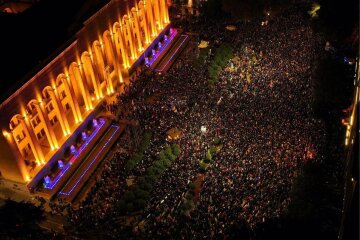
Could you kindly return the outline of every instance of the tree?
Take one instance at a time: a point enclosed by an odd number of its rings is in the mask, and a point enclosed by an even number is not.
[[[134,193],[131,191],[129,191],[125,193],[124,198],[125,202],[128,202],[126,203],[134,201],[135,197]]]
[[[22,202],[18,203],[14,201],[10,200],[6,200],[4,205],[0,208],[0,236],[6,236],[12,239],[25,239],[34,238],[32,239],[40,238],[44,238],[48,233],[41,229],[38,224],[45,219],[43,209],[37,207],[30,203],[26,202]]]
[[[207,170],[208,166],[208,164],[204,163],[206,162],[200,161],[199,164],[200,169],[205,172]]]
[[[210,162],[212,160],[212,156],[210,150],[208,150],[205,156],[205,160],[208,162]]]
[[[173,144],[172,147],[172,151],[175,156],[179,156],[181,152],[180,146],[177,144]]]
[[[164,166],[167,167],[169,167],[171,165],[171,161],[167,159],[166,159],[162,161]]]
[[[214,139],[213,143],[214,145],[218,145],[221,144],[221,140],[220,137],[216,136]]]

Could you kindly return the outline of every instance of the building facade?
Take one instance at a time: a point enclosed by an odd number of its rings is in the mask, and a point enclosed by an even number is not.
[[[33,178],[72,134],[79,124],[83,122],[102,101],[106,97],[115,94],[124,85],[128,84],[128,76],[133,66],[155,40],[169,25],[168,5],[166,0],[112,0],[86,21],[74,40],[59,54],[0,105],[0,126],[2,133],[0,137],[0,173],[2,179],[25,184]]]

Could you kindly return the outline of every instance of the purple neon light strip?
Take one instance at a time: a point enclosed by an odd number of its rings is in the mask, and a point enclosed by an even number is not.
[[[100,124],[91,134],[87,140],[85,144],[83,144],[66,165],[61,171],[60,174],[57,175],[53,181],[48,184],[45,184],[45,188],[48,189],[53,189],[58,182],[70,167],[75,160],[76,160],[79,155],[93,138],[99,131],[105,123],[106,122],[102,119],[100,119]]]
[[[165,65],[163,66],[161,70],[157,69],[155,70],[158,71],[163,71],[163,70],[169,63],[174,56],[178,51],[188,37],[187,35],[181,35],[186,37],[184,39],[178,47],[167,61]]]
[[[162,46],[159,50],[158,53],[149,60],[149,66],[151,66],[156,60],[160,55],[162,52],[166,47],[173,39],[176,35],[178,30],[174,29],[172,35],[168,38],[167,42],[163,45]]]
[[[93,164],[101,153],[102,153],[105,148],[109,143],[115,134],[118,132],[119,128],[120,127],[112,125],[111,127],[117,128],[108,140],[103,146],[101,149],[93,159],[83,173],[78,179],[76,182],[68,192],[59,192],[59,194],[64,195],[65,195],[69,196],[82,179],[89,169]]]

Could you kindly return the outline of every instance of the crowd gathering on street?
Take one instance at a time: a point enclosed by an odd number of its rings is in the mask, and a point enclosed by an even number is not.
[[[233,225],[241,222],[253,230],[261,223],[281,216],[289,205],[291,188],[305,161],[323,161],[326,132],[323,122],[314,118],[312,108],[311,64],[317,52],[322,50],[323,41],[311,29],[308,15],[304,9],[294,7],[271,19],[266,26],[262,26],[260,20],[247,23],[237,23],[235,32],[225,29],[227,23],[200,18],[190,24],[185,21],[177,23],[174,27],[182,27],[185,31],[193,33],[191,45],[203,39],[209,41],[211,50],[200,68],[195,64],[197,51],[183,53],[167,73],[156,75],[147,71],[140,73],[109,108],[121,120],[138,120],[141,132],[150,131],[152,135],[151,143],[142,160],[130,173],[125,173],[124,167],[133,152],[130,136],[120,139],[114,154],[106,160],[103,171],[83,202],[75,209],[69,208],[68,220],[70,228],[80,233],[85,231],[112,239],[119,236],[136,237],[146,236],[151,239],[186,239],[227,238]],[[135,216],[135,226],[127,223],[127,216],[118,215],[116,205],[128,188],[126,180],[130,176],[142,176],[161,150],[170,142],[166,137],[166,133],[171,127],[181,130],[181,137],[174,141],[181,146],[182,153],[157,181],[151,192],[151,197],[145,210]],[[199,170],[198,163],[203,157],[215,137],[221,138],[222,148],[205,174],[198,203],[189,216],[182,215],[181,206],[184,196]],[[233,57],[221,71],[218,82],[213,86],[208,85],[208,66],[217,47],[225,42],[230,43],[233,49]],[[206,127],[206,131],[201,131],[201,127]]]

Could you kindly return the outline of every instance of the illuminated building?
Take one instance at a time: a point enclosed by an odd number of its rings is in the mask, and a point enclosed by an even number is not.
[[[38,173],[63,145],[79,125],[90,117],[94,110],[100,107],[104,98],[118,92],[123,84],[128,84],[129,76],[140,63],[144,55],[151,52],[151,48],[165,31],[169,29],[168,5],[166,0],[148,0],[136,1],[112,0],[84,22],[84,26],[77,32],[75,40],[68,44],[66,48],[4,101],[0,105],[0,127],[2,131],[0,138],[0,171],[2,179],[25,186]]]
[[[2,12],[14,14],[20,13],[26,10],[38,2],[40,1],[38,0],[24,0],[20,1],[6,0],[2,0],[4,1],[0,1],[0,11]]]

